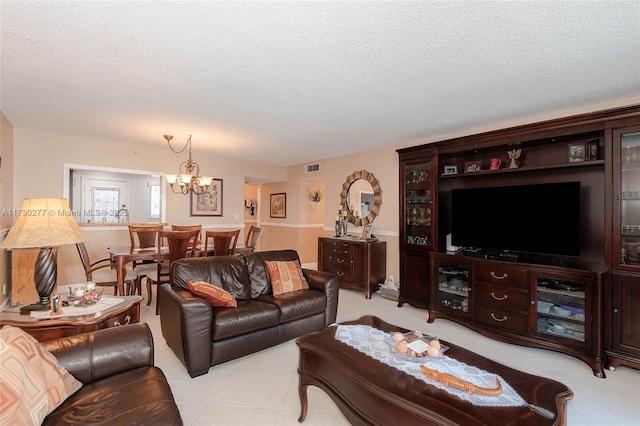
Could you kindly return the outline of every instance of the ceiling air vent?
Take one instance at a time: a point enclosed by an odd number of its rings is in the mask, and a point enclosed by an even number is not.
[[[304,166],[304,172],[307,173],[311,173],[320,171],[320,164],[318,163],[314,164],[309,164]]]

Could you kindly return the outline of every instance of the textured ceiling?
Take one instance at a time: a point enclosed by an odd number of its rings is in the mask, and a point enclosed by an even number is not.
[[[434,2],[352,2],[72,1],[0,1],[1,58],[0,107],[15,128],[27,128],[99,139],[166,146],[162,134],[174,134],[179,141],[193,133],[194,157],[206,150],[216,155],[279,165],[298,164],[390,145],[415,143],[443,135],[572,110],[640,97],[640,2],[603,0],[591,2]]]

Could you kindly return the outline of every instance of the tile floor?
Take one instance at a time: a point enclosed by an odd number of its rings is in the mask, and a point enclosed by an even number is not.
[[[440,319],[431,324],[426,323],[427,312],[407,305],[399,309],[394,302],[384,299],[377,293],[368,301],[361,292],[341,289],[339,297],[338,322],[357,319],[362,316],[373,314],[390,323],[438,336],[508,366],[530,373],[555,379],[569,386],[576,396],[568,402],[568,426],[634,426],[640,424],[640,371],[626,367],[620,367],[613,372],[607,371],[607,379],[596,378],[587,364],[573,357],[549,351],[502,343],[482,336],[450,321]],[[147,308],[143,302],[142,321],[149,323],[154,335],[156,365],[160,366],[167,376],[186,425],[250,425],[254,426],[273,425],[298,425],[300,406],[297,388],[298,382],[297,376],[298,352],[294,340],[211,368],[208,374],[192,379],[166,344],[161,334],[158,316],[154,316],[155,304]],[[309,411],[303,426],[336,426],[349,424],[330,398],[318,388],[310,386],[308,391]]]

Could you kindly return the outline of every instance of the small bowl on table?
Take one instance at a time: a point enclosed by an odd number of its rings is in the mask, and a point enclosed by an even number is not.
[[[87,306],[94,305],[99,302],[102,296],[105,287],[97,287],[90,291],[85,290],[84,295],[80,296],[81,292],[74,292],[72,295],[71,292],[68,301],[70,306]]]

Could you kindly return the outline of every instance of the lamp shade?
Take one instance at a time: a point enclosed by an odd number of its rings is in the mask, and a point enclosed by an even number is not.
[[[23,202],[17,221],[1,244],[0,248],[11,249],[54,247],[88,241],[75,219],[66,199],[62,198],[26,198]]]

